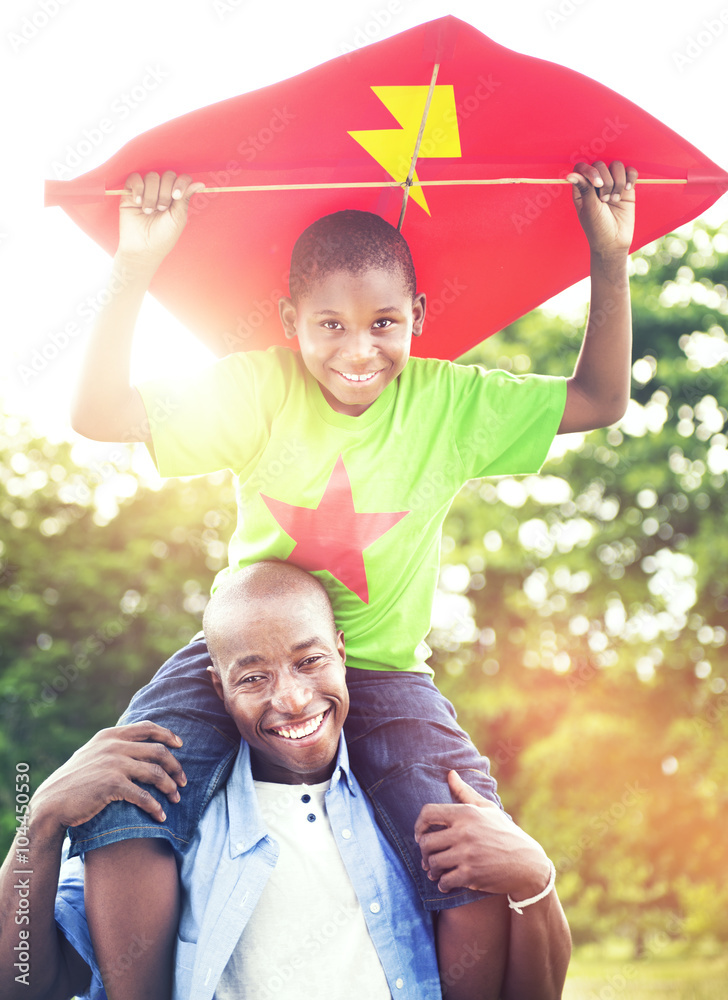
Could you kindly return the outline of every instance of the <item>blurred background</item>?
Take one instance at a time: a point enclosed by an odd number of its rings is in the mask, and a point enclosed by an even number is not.
[[[491,760],[507,808],[552,856],[576,947],[567,998],[728,996],[728,731],[727,580],[728,212],[725,198],[701,219],[631,257],[635,331],[632,402],[624,419],[608,430],[557,438],[541,476],[473,481],[456,499],[446,525],[432,635],[438,684],[457,706],[461,722]],[[267,4],[252,0],[154,4],[49,0],[3,6],[4,125],[11,139],[4,164],[0,232],[3,322],[0,439],[0,758],[0,845],[4,855],[15,827],[12,777],[17,761],[29,763],[33,788],[99,728],[113,724],[135,690],[197,629],[214,574],[223,564],[236,509],[228,475],[160,483],[143,448],[88,443],[71,432],[67,417],[70,389],[108,272],[108,258],[57,209],[42,210],[42,180],[86,172],[144,129],[199,106],[260,86],[444,13],[455,13],[505,45],[584,71],[636,101],[726,167],[728,142],[716,102],[724,91],[728,28],[713,4],[599,2],[437,3]],[[516,372],[571,373],[581,342],[587,290],[582,283],[492,338],[465,359]],[[211,358],[151,300],[141,316],[134,376],[190,370]],[[26,374],[34,351],[73,323],[67,346],[40,371]],[[87,154],[81,140],[105,116],[114,128]]]

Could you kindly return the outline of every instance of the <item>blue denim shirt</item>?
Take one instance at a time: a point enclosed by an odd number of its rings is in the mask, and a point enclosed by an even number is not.
[[[243,741],[227,784],[211,800],[182,862],[180,876],[184,894],[176,948],[173,1000],[211,1000],[225,966],[262,893],[278,856],[278,844],[268,835],[257,804],[247,745]],[[369,800],[350,771],[346,746],[342,735],[331,785],[325,796],[327,811],[339,851],[354,888],[393,997],[403,1000],[439,1000],[441,995],[431,915],[423,909],[416,890],[398,855],[379,831]],[[56,902],[56,921],[67,938],[92,969],[93,979],[85,998],[100,1000],[106,997],[91,944],[83,904],[83,863],[78,857],[64,862]]]

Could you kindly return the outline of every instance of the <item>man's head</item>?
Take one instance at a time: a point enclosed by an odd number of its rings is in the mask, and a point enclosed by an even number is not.
[[[324,781],[332,773],[341,731],[349,706],[345,674],[343,633],[337,632],[327,592],[317,579],[290,563],[262,562],[240,570],[227,578],[211,599],[205,611],[203,626],[213,665],[210,669],[213,686],[250,748],[254,776],[260,780],[291,783]]]
[[[347,210],[323,217],[307,228],[295,244],[291,261],[290,298],[280,299],[280,315],[287,337],[298,337],[304,363],[320,384],[325,397],[335,411],[357,416],[366,410],[403,369],[409,358],[411,335],[420,335],[425,311],[425,296],[416,292],[416,277],[409,247],[400,233],[380,216],[366,212]]]

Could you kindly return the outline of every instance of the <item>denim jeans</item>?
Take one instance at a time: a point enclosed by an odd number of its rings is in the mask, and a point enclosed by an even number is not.
[[[446,773],[453,768],[481,794],[502,808],[487,758],[481,756],[465,732],[457,725],[454,707],[443,697],[427,674],[377,670],[347,669],[351,708],[344,727],[352,770],[372,800],[381,827],[400,853],[417,886],[425,907],[432,910],[459,906],[486,895],[466,888],[442,894],[421,869],[421,853],[414,839],[414,823],[424,803],[451,803]],[[135,805],[114,801],[89,822],[70,829],[70,857],[121,840],[139,837],[165,837],[179,854],[183,853],[210,798],[227,777],[239,748],[240,735],[213,689],[206,667],[211,663],[204,639],[196,639],[171,657],[134,697],[119,724],[149,719],[169,728],[185,742],[174,753],[187,775],[187,785],[180,790],[180,803],[170,804],[154,786],[143,785],[163,806],[168,818],[161,824]]]

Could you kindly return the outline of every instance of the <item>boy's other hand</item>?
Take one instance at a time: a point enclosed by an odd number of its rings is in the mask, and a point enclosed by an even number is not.
[[[585,162],[578,163],[566,179],[572,183],[572,194],[578,217],[593,252],[605,255],[628,253],[634,231],[635,193],[634,185],[639,173],[633,167],[626,168],[621,161],[613,161],[609,167],[601,160],[591,165]]]
[[[136,782],[155,785],[172,803],[179,801],[178,787],[187,783],[182,768],[167,747],[179,748],[181,740],[169,730],[149,721],[101,730],[38,788],[31,802],[31,819],[42,823],[59,835],[68,827],[87,822],[112,801],[128,801],[143,809],[160,822],[166,818],[160,804]]]
[[[125,258],[156,267],[175,245],[185,226],[190,198],[194,193],[204,190],[204,182],[193,182],[188,175],[177,175],[172,171],[167,171],[160,176],[157,172],[149,172],[143,177],[138,173],[131,174],[126,180],[125,191],[120,200],[120,239],[117,253]]]

